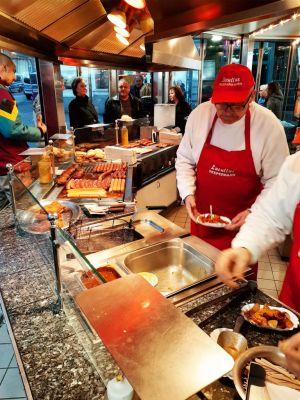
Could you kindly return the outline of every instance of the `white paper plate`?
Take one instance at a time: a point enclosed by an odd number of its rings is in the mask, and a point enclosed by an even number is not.
[[[250,303],[242,307],[241,312],[245,319],[247,321],[251,324],[260,328],[265,329],[279,331],[289,331],[293,330],[298,327],[299,323],[298,317],[291,311],[285,308],[281,307],[277,307],[269,306],[270,309],[275,310],[279,310],[279,311],[288,313],[293,324],[293,327],[285,329],[268,327],[262,326],[256,324],[250,320],[245,316],[245,312],[250,310],[254,305],[254,303]],[[264,307],[260,304],[260,308]]]
[[[229,223],[225,224],[227,223],[215,223],[201,222],[200,217],[199,219],[199,215],[196,220],[198,224],[209,227],[218,228],[222,228],[231,223],[231,220],[228,218],[224,216],[221,216],[221,218],[225,221]],[[206,217],[211,214],[207,213],[205,214],[201,214],[205,217]]]

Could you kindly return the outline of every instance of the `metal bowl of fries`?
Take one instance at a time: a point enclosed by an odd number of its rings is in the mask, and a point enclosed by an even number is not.
[[[249,349],[243,353],[236,359],[232,374],[234,383],[237,391],[241,398],[245,400],[246,396],[245,383],[245,371],[247,366],[253,361],[259,359],[263,359],[281,368],[286,369],[287,365],[285,355],[280,351],[278,347],[261,345],[262,346],[253,347]]]

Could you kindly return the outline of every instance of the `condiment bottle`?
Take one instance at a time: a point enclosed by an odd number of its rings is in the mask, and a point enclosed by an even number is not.
[[[51,161],[52,169],[52,176],[56,175],[55,174],[55,170],[54,155],[53,144],[53,140],[49,140],[49,143],[47,147],[47,153],[49,156]]]
[[[121,131],[121,143],[124,147],[124,145],[128,145],[129,141],[128,136],[128,130],[126,126],[124,125],[123,124]]]
[[[39,177],[39,182],[42,184],[47,184],[52,182],[53,180],[52,167],[51,159],[50,157],[47,153],[43,155],[41,159],[38,163]]]
[[[108,400],[131,400],[133,397],[134,392],[132,387],[129,383],[126,378],[124,378],[120,375],[117,376],[117,377],[109,381],[107,385],[107,396]]]

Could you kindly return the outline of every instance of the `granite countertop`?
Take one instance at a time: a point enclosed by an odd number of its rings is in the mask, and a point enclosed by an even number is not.
[[[71,300],[65,302],[64,312],[54,315],[51,308],[56,299],[54,291],[52,268],[53,262],[50,241],[47,237],[27,234],[17,236],[13,226],[12,211],[8,208],[0,212],[0,240],[2,244],[0,251],[0,289],[25,369],[34,399],[41,400],[45,399],[100,400],[105,398],[105,383],[119,372],[118,367],[99,339],[92,335],[81,334],[84,329],[80,323]],[[275,300],[259,291],[238,296],[230,289],[223,286],[179,307],[182,312],[186,313],[208,334],[216,328],[223,327],[232,328],[243,304],[250,302],[277,304]],[[261,344],[274,344],[291,333],[287,334],[258,329],[245,322],[241,331],[247,338],[250,346]],[[239,399],[232,383],[225,380],[216,382],[200,394],[200,398],[215,400]],[[231,291],[233,295],[227,300],[200,310],[196,307]],[[228,302],[228,307],[219,311]]]
[[[2,295],[32,393],[34,399],[40,400],[57,399],[99,400],[104,399],[105,387],[95,368],[91,363],[88,355],[77,337],[77,333],[64,313],[53,315],[51,308],[56,299],[53,289],[51,266],[52,262],[50,242],[47,237],[30,235],[18,236],[13,226],[12,211],[8,208],[0,212],[0,241],[2,245],[0,249],[0,287]]]

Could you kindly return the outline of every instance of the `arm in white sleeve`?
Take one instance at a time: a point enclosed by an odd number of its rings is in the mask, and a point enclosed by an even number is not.
[[[263,147],[262,156],[262,172],[261,181],[264,187],[256,201],[257,201],[267,195],[268,192],[274,183],[282,165],[289,154],[289,151],[285,133],[283,128],[279,121],[275,118],[269,128],[272,133],[273,134],[268,136],[265,143]]]
[[[300,199],[300,154],[295,154],[294,156],[288,157],[281,170],[275,182],[266,195],[257,200],[252,208],[252,213],[247,217],[246,221],[232,242],[232,248],[245,247],[252,253],[252,262],[255,263],[266,250],[285,240],[285,235],[290,233],[292,228],[294,211]]]
[[[177,157],[175,166],[176,170],[177,185],[181,198],[184,199],[189,195],[194,194],[196,189],[195,180],[196,182],[196,163],[193,157],[192,150],[192,129],[193,121],[190,116],[187,121],[185,132],[177,151]]]

